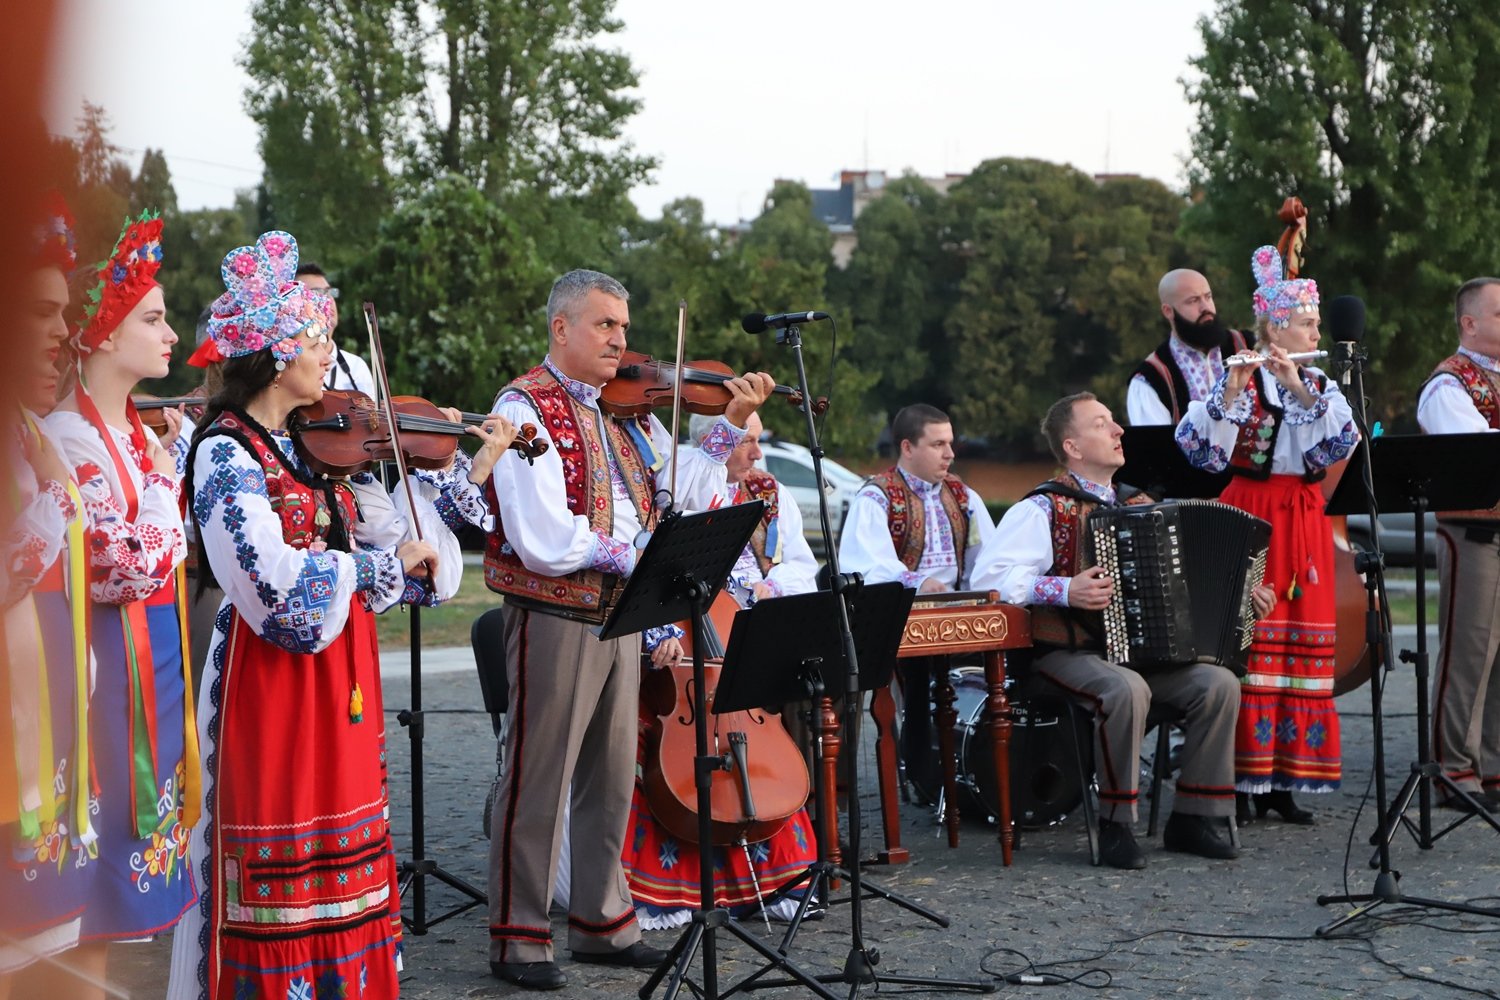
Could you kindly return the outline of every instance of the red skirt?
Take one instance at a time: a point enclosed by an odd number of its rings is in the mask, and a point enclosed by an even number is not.
[[[1336,600],[1331,529],[1323,510],[1324,500],[1319,486],[1292,475],[1274,475],[1264,482],[1236,476],[1219,499],[1272,523],[1265,583],[1276,591],[1277,602],[1270,614],[1257,625],[1242,690],[1236,740],[1236,789],[1242,792],[1259,793],[1274,790],[1325,792],[1338,788],[1341,776],[1340,726],[1334,702]]]

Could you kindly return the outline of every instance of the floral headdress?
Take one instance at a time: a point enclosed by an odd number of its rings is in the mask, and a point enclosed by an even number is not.
[[[220,270],[227,290],[212,304],[206,344],[193,357],[200,364],[248,355],[269,348],[276,360],[276,369],[282,370],[303,351],[295,337],[306,329],[312,339],[321,339],[332,333],[332,303],[306,294],[303,284],[295,279],[299,256],[295,238],[281,230],[261,234],[254,246],[239,247],[225,255]]]
[[[74,220],[60,192],[52,188],[44,194],[35,214],[28,247],[29,259],[34,267],[56,267],[66,276],[70,275],[77,263]]]
[[[134,221],[127,218],[124,228],[109,257],[97,266],[97,277],[93,286],[84,296],[85,310],[73,343],[83,355],[90,353],[113,332],[149,291],[158,285],[155,276],[163,260],[160,240],[163,224],[157,212],[146,210]]]
[[[1252,256],[1252,272],[1258,286],[1253,296],[1253,305],[1256,318],[1265,318],[1276,327],[1287,327],[1294,314],[1309,313],[1319,308],[1320,297],[1316,282],[1311,279],[1284,280],[1282,256],[1275,247],[1268,245],[1257,249]]]

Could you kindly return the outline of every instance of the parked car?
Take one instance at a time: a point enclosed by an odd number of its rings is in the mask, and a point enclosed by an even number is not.
[[[1385,556],[1386,566],[1415,568],[1415,513],[1380,514],[1378,518],[1380,546]],[[1348,520],[1348,537],[1352,546],[1367,551],[1373,548],[1369,515],[1349,515]],[[1436,536],[1437,520],[1431,512],[1425,516],[1424,546],[1425,550],[1425,562],[1429,570],[1436,567],[1437,540]]]
[[[761,441],[763,457],[761,463],[794,497],[804,522],[804,534],[816,554],[823,550],[812,454],[805,446],[777,440]],[[833,542],[836,546],[850,503],[866,479],[830,459],[825,457],[822,462]]]

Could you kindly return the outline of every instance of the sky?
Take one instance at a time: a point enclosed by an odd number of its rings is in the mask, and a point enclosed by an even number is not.
[[[1181,82],[1202,47],[1196,23],[1213,9],[1211,0],[1053,0],[1045,5],[1002,0],[926,0],[922,2],[823,0],[618,0],[615,12],[626,28],[609,42],[630,55],[639,73],[643,109],[626,127],[634,147],[660,161],[652,183],[631,193],[642,213],[655,218],[666,203],[686,195],[702,199],[708,220],[724,224],[755,216],[775,179],[798,179],[813,187],[836,187],[840,170],[914,171],[924,176],[966,172],[989,157],[1027,156],[1071,164],[1087,172],[1137,173],[1181,188],[1193,119]],[[83,98],[107,108],[115,140],[135,166],[146,146],[165,150],[182,209],[228,205],[236,188],[253,186],[260,176],[257,130],[242,106],[249,79],[236,63],[251,29],[247,0],[65,0],[57,71],[45,104],[53,132],[70,134]]]

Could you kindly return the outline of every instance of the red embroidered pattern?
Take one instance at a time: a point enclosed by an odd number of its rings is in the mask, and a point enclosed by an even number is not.
[[[925,549],[926,539],[924,506],[913,495],[897,466],[871,476],[870,482],[886,495],[888,527],[899,558],[909,571],[916,572]],[[939,496],[943,507],[950,520],[957,567],[961,575],[967,546],[969,521],[968,508],[969,496],[967,487],[957,477],[945,476]]]

